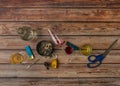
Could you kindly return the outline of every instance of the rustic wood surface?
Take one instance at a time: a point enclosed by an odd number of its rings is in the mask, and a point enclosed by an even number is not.
[[[80,47],[85,44],[90,44],[93,48],[93,54],[99,54],[103,53],[114,40],[120,38],[120,0],[0,0],[0,86],[120,86],[120,39],[109,54],[104,60],[102,65],[97,68],[91,69],[86,66],[88,62],[87,57],[83,55],[78,51],[73,52],[71,55],[67,55],[64,50],[65,45],[61,48],[56,48],[55,52],[58,56],[59,62],[59,69],[54,69],[46,70],[43,64],[46,61],[51,61],[53,58],[45,58],[39,55],[36,51],[36,44],[40,41],[45,39],[47,40],[51,40],[47,31],[48,28],[56,32],[59,37],[65,41],[69,41]],[[20,38],[16,32],[17,27],[27,26],[31,27],[39,32],[39,38],[36,42],[32,42],[24,41]],[[24,49],[26,45],[30,45],[35,55],[36,59],[40,59],[40,61],[29,69],[26,69],[28,65],[29,65],[35,61],[29,61],[26,53]],[[22,53],[25,57],[25,61],[21,64],[14,65],[10,63],[10,56],[13,54],[18,52]]]

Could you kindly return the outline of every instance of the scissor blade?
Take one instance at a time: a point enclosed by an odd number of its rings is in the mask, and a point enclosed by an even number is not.
[[[103,54],[103,57],[106,57],[111,50],[112,48],[118,40],[117,38],[109,47]]]

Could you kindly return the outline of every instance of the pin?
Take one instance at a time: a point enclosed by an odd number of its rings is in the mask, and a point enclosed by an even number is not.
[[[55,45],[60,46],[64,44],[64,41],[58,38],[58,36],[49,29],[48,30],[48,31],[52,39],[55,44]]]
[[[12,64],[19,64],[23,62],[24,60],[24,56],[22,54],[16,53],[12,55],[10,61]]]

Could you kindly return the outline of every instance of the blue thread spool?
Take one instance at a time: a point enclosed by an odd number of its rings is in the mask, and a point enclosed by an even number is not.
[[[25,49],[28,55],[30,60],[33,60],[34,58],[34,56],[30,47],[31,46],[26,46]]]

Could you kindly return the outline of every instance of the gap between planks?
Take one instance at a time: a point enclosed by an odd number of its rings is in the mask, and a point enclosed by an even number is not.
[[[19,0],[21,1],[17,0],[16,1],[12,0],[10,1],[8,0],[4,1],[0,1],[0,6],[3,7],[73,7],[71,8],[78,7],[110,7],[114,8],[115,7],[119,7],[119,2],[120,4],[119,0],[114,0],[110,1],[110,0],[109,1],[103,0],[102,1],[96,0],[97,1],[88,0],[84,1],[86,0],[68,0],[70,1],[64,0],[57,0],[51,1],[53,0],[49,1],[43,1],[45,0],[41,1],[43,0],[38,1],[26,0],[28,1],[23,1]]]

